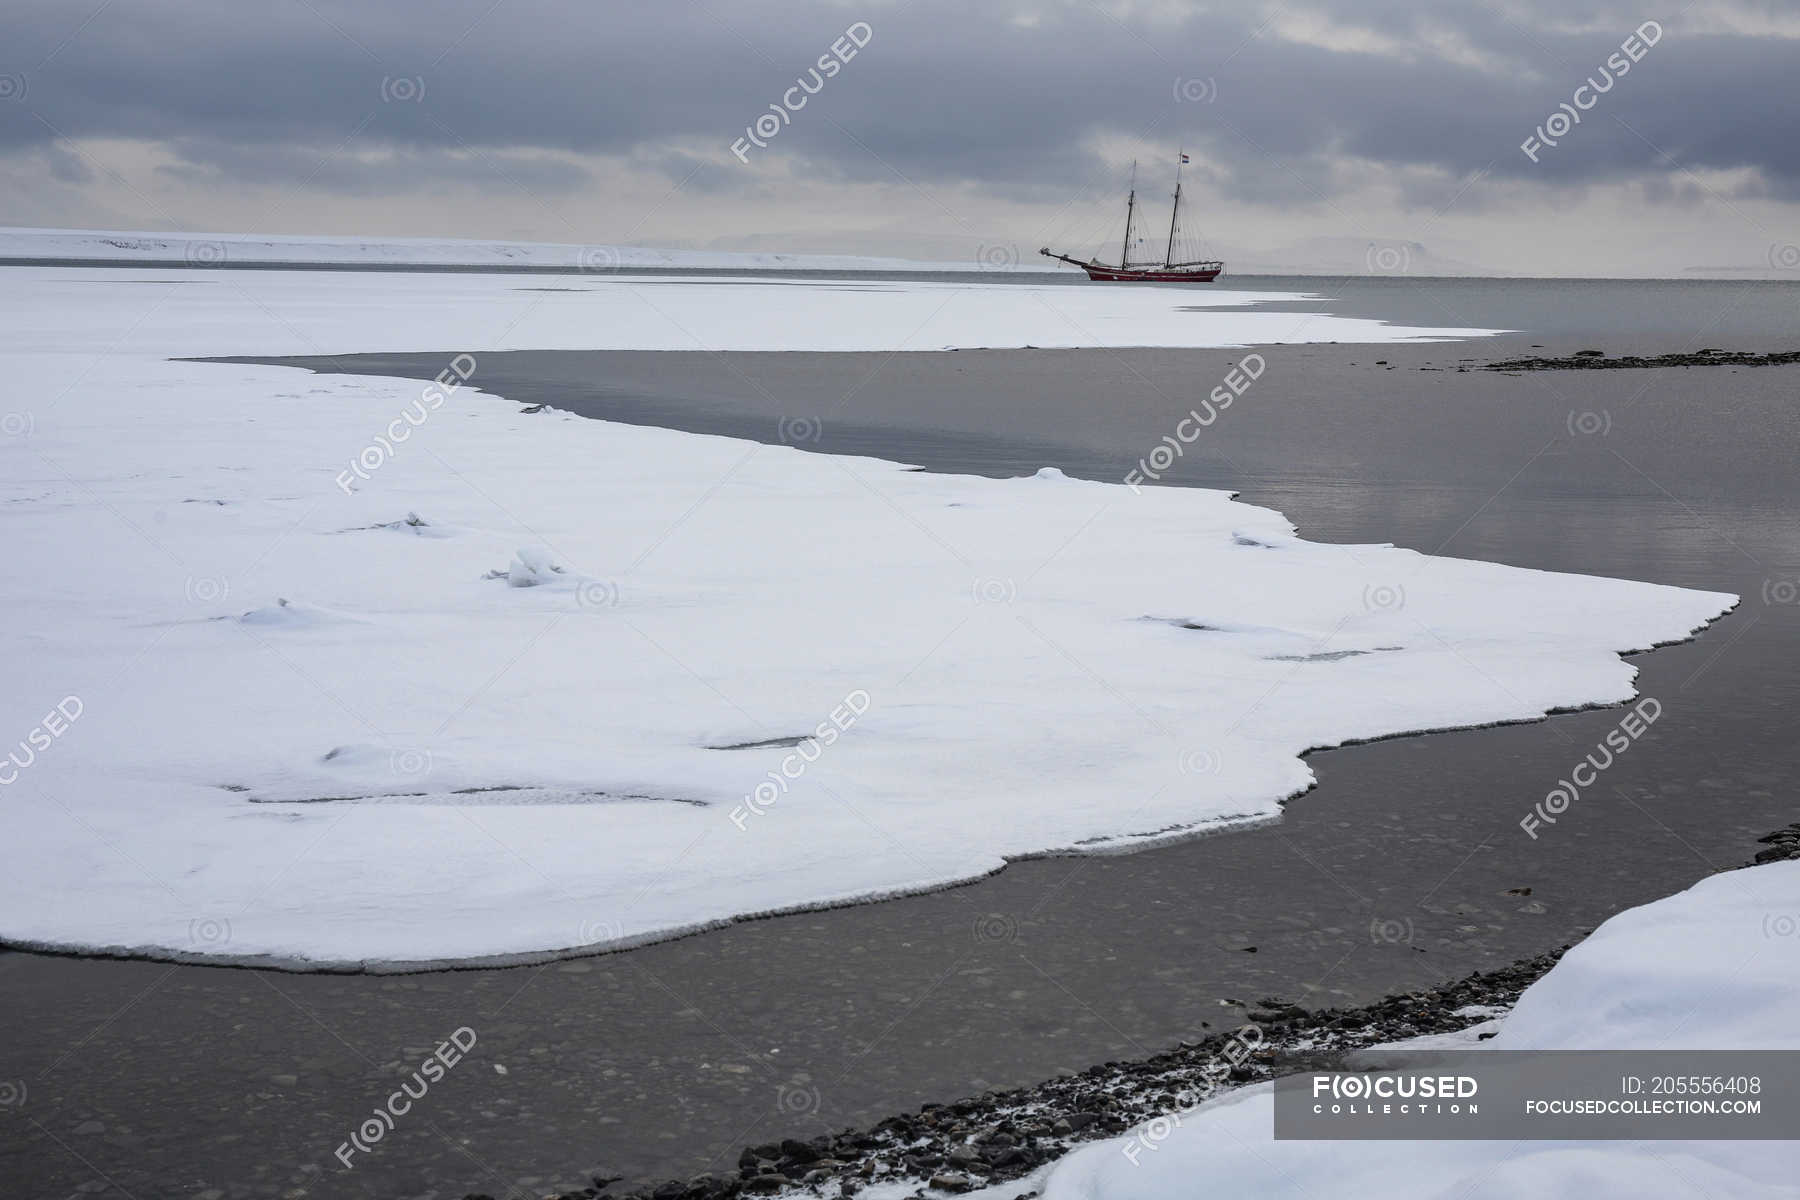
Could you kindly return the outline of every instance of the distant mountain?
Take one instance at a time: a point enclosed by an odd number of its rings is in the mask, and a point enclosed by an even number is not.
[[[1230,272],[1236,274],[1359,275],[1480,276],[1503,276],[1506,272],[1439,254],[1419,242],[1401,239],[1322,236],[1301,240],[1285,247],[1262,251],[1240,249],[1223,254]]]
[[[968,271],[972,263],[935,263],[878,257],[708,250],[672,250],[600,244],[587,245],[458,239],[70,230],[0,227],[0,262],[39,259],[101,260],[147,266],[320,265],[521,269],[585,272],[655,268],[828,270],[849,271]]]
[[[1780,259],[1771,259],[1776,265],[1722,266],[1690,266],[1682,269],[1682,277],[1728,280],[1800,281],[1800,267],[1788,267],[1779,265]]]

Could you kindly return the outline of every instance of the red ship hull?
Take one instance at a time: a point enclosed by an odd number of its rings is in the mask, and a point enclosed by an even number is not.
[[[1217,260],[1198,261],[1161,266],[1137,267],[1112,266],[1094,261],[1082,261],[1044,248],[1039,252],[1043,255],[1084,269],[1091,281],[1118,282],[1213,282],[1221,273],[1225,264]]]
[[[1092,281],[1127,282],[1213,282],[1222,271],[1222,265],[1210,265],[1192,268],[1173,268],[1142,270],[1085,264],[1080,264]]]

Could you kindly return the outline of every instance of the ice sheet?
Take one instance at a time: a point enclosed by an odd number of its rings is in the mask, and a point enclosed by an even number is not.
[[[514,344],[582,343],[589,309],[560,309],[481,277],[259,275],[250,283],[127,284],[141,272],[0,272],[0,311],[20,337],[2,354],[12,411],[0,419],[0,513],[13,570],[0,575],[0,636],[11,678],[0,707],[9,836],[0,840],[0,934],[14,942],[323,963],[412,963],[618,945],[758,913],[858,900],[971,879],[1023,855],[1127,848],[1273,815],[1311,782],[1305,749],[1408,731],[1511,720],[1632,697],[1634,671],[1617,653],[1686,636],[1734,603],[1729,595],[1427,557],[1400,548],[1307,544],[1281,515],[1210,492],[1077,481],[1053,469],[1011,481],[932,475],[893,463],[534,412],[475,388],[425,389],[418,382],[165,360],[168,354],[444,348]],[[844,303],[773,285],[767,296],[821,309]]]
[[[1234,291],[1228,287],[885,280],[642,276],[619,272],[543,276],[309,271],[210,271],[146,268],[0,267],[0,302],[14,346],[92,353],[109,348],[160,355],[313,354],[383,351],[585,349],[785,351],[933,351],[982,348],[1161,347],[1232,347],[1266,343],[1387,342],[1482,336],[1493,330],[1399,326],[1322,312],[1256,311],[1255,305],[1307,299],[1306,294]]]

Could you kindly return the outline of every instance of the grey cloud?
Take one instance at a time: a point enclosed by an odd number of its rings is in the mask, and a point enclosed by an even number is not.
[[[120,0],[75,35],[83,15],[54,2],[12,5],[0,69],[29,79],[26,100],[0,104],[0,149],[47,145],[55,136],[144,138],[168,143],[186,164],[172,170],[356,194],[407,186],[407,179],[478,180],[482,156],[507,163],[522,185],[563,191],[583,183],[579,169],[531,160],[531,150],[634,156],[705,194],[727,194],[746,184],[670,145],[725,148],[857,18],[869,21],[875,39],[816,95],[767,152],[799,160],[813,180],[977,184],[1001,194],[1052,197],[1080,188],[1096,171],[1093,140],[1111,135],[1185,144],[1214,164],[1226,196],[1277,206],[1314,204],[1334,188],[1334,165],[1354,159],[1441,175],[1446,198],[1477,171],[1554,188],[1665,175],[1671,158],[1689,168],[1755,168],[1773,195],[1800,193],[1800,84],[1791,68],[1794,42],[1687,33],[1671,18],[1667,35],[1557,148],[1533,163],[1518,148],[1641,19],[1617,10],[1414,4],[1328,0],[1315,11],[1403,46],[1447,32],[1482,61],[1465,66],[1426,50],[1370,53],[1283,40],[1261,10],[1195,11],[1178,22],[1110,18],[1084,3],[1000,7],[923,1],[908,4],[596,5],[538,0],[287,4],[271,6]],[[1217,96],[1180,100],[1179,80],[1203,81]],[[322,157],[346,142],[380,161]],[[1407,195],[1428,203],[1438,189],[1409,181]],[[1557,32],[1592,17],[1594,32]],[[1676,202],[1672,184],[1645,194]]]
[[[362,147],[356,137],[332,146],[291,143],[253,144],[219,138],[180,138],[168,145],[181,161],[157,168],[159,175],[212,186],[226,181],[266,186],[279,186],[300,183],[347,195],[401,192],[456,185],[510,188],[523,193],[554,195],[576,190],[591,182],[591,173],[578,163],[503,150],[421,145],[390,146],[372,140],[366,145],[381,156],[373,163],[351,156]]]

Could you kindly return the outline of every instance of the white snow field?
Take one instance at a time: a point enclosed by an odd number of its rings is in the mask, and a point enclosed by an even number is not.
[[[1254,1197],[1258,1200],[1518,1200],[1694,1200],[1789,1200],[1800,1195],[1800,1150],[1793,1141],[1491,1142],[1274,1142],[1271,1086],[1266,1084],[1227,1094],[1185,1115],[1149,1153],[1139,1144],[1135,1166],[1124,1150],[1137,1135],[1094,1144],[1066,1157],[1049,1172],[1043,1200],[1183,1200],[1196,1195]],[[1800,910],[1800,862],[1781,862],[1713,876],[1684,892],[1623,913],[1605,923],[1527,991],[1487,1048],[1521,1050],[1800,1049],[1793,1011],[1795,972],[1792,914]],[[1787,932],[1771,934],[1772,917]]]
[[[516,292],[514,278],[18,269],[2,271],[0,520],[13,569],[0,576],[0,638],[10,682],[0,699],[0,936],[13,942],[302,964],[414,964],[626,944],[752,914],[863,899],[968,880],[1032,853],[1116,849],[1277,815],[1280,801],[1310,786],[1306,749],[1415,730],[1515,720],[1634,696],[1627,651],[1686,637],[1735,603],[1731,595],[1298,540],[1282,515],[1208,491],[1076,481],[1053,469],[1012,480],[933,475],[888,462],[535,412],[478,390],[484,351],[627,341],[607,320],[660,340],[626,297]],[[852,302],[789,285],[654,296],[736,343],[907,342],[886,327],[781,325],[793,310],[842,313]],[[447,385],[169,359],[170,354],[279,354],[320,350],[444,350]],[[1046,343],[1058,316],[1013,288],[949,290],[960,326],[978,341],[1011,322]],[[1071,297],[1095,323],[1156,311],[1168,294],[1124,287]],[[1250,314],[1185,314],[1186,338],[1234,340]]]
[[[20,267],[0,266],[0,303],[12,347],[100,353],[112,346],[159,355],[308,354],[385,350],[589,349],[779,351],[896,351],[1036,347],[1232,347],[1266,343],[1426,341],[1493,334],[1495,330],[1393,326],[1376,320],[1315,313],[1253,311],[1256,304],[1316,299],[1310,294],[1126,285],[1020,284],[603,274],[540,275]]]

